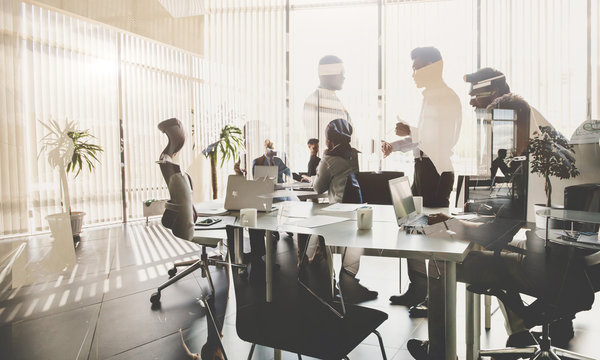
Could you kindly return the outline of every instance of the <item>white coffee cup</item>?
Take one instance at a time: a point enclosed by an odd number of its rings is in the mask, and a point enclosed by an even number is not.
[[[240,224],[245,227],[255,227],[257,223],[257,209],[253,208],[245,208],[240,210]]]
[[[370,229],[372,228],[373,220],[373,211],[372,207],[362,207],[357,209],[357,225],[358,229],[365,230]]]
[[[417,214],[422,214],[423,210],[423,197],[421,196],[413,196],[414,206]]]

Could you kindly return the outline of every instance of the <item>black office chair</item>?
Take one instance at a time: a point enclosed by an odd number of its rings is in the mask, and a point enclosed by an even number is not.
[[[307,245],[299,251],[295,240],[289,236],[276,242],[275,256],[278,267],[274,270],[272,278],[273,290],[271,302],[266,302],[266,275],[264,263],[253,261],[252,257],[236,252],[234,236],[227,240],[232,265],[246,266],[244,271],[232,271],[236,300],[236,328],[238,336],[243,340],[253,344],[247,359],[251,359],[256,344],[298,354],[299,359],[304,355],[324,359],[343,359],[372,332],[378,337],[383,358],[386,359],[382,338],[375,329],[387,319],[387,314],[381,311],[355,305],[341,305],[344,303],[334,301],[332,281],[330,274],[331,265],[327,256],[320,257],[318,261],[309,261],[306,253],[310,240],[303,243]],[[231,225],[228,230],[236,231],[242,239],[243,229]],[[243,247],[248,248],[249,242]],[[235,259],[236,255],[242,259]]]
[[[550,337],[550,328],[552,324],[561,321],[571,321],[578,312],[590,309],[594,299],[593,295],[594,289],[589,281],[589,276],[586,271],[581,269],[581,261],[574,261],[579,250],[573,246],[569,246],[567,250],[567,260],[564,269],[557,270],[549,267],[539,269],[542,274],[547,271],[557,271],[563,274],[562,282],[547,285],[554,291],[548,291],[547,295],[538,297],[532,304],[525,306],[522,302],[503,289],[483,289],[472,285],[468,286],[468,290],[478,294],[493,295],[502,301],[505,306],[515,312],[525,321],[525,325],[529,328],[540,325],[542,326],[542,333],[539,338],[535,338],[537,345],[519,348],[508,348],[488,350],[480,350],[480,356],[490,356],[504,359],[507,355],[511,358],[544,359],[558,360],[562,357],[573,359],[592,360],[593,358],[553,346]],[[563,291],[571,273],[576,272],[574,276],[585,280],[589,289],[588,298],[577,301],[568,301],[564,300],[574,294],[567,294]],[[557,251],[560,249],[554,246],[550,251]]]
[[[370,204],[393,205],[389,187],[389,180],[404,176],[404,172],[383,171],[385,172],[359,172],[356,176],[362,192],[362,200],[366,203]]]

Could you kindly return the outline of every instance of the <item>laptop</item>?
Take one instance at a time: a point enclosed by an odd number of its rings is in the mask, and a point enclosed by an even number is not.
[[[254,180],[260,179],[263,178],[274,179],[276,182],[278,178],[278,168],[277,166],[255,165],[254,168],[254,174],[253,176]]]
[[[405,228],[409,227],[422,226],[427,225],[427,216],[423,214],[417,214],[408,177],[405,176],[389,180],[389,186],[395,213],[398,225]]]
[[[224,208],[228,210],[239,210],[245,208],[255,208],[259,211],[272,211],[272,197],[260,197],[260,195],[270,194],[274,192],[274,182],[270,180],[246,180],[244,176],[236,175],[230,175],[228,178],[226,195],[225,198]]]

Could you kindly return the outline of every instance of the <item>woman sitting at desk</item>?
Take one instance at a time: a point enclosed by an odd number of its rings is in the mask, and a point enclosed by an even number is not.
[[[347,178],[351,172],[358,173],[358,164],[355,152],[350,145],[351,137],[353,130],[352,126],[345,120],[341,119],[332,120],[327,126],[326,131],[326,143],[327,149],[317,168],[317,172],[312,181],[314,190],[320,194],[329,191],[329,199],[330,203],[342,202]]]
[[[313,189],[320,194],[328,190],[330,203],[342,202],[348,177],[351,172],[358,173],[357,152],[350,145],[353,128],[345,119],[337,119],[330,122],[326,128],[326,143],[327,149],[317,168],[317,172],[313,179]],[[339,277],[340,287],[344,294],[344,300],[350,303],[356,303],[377,298],[378,292],[370,290],[359,284],[356,278],[359,268],[362,249],[354,248],[345,248],[342,258],[342,270]],[[321,237],[315,256],[316,260],[324,256],[324,243]]]
[[[291,177],[291,171],[277,155],[276,151],[274,151],[274,143],[267,138],[264,143],[265,151],[264,155],[258,158],[254,159],[252,167],[252,173],[254,178],[254,170],[256,165],[273,166],[278,166],[278,174],[277,183],[283,183],[283,176],[284,174],[289,177]]]

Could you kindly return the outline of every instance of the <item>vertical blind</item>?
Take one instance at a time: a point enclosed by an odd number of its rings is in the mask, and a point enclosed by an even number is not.
[[[269,137],[280,151],[290,154],[299,146],[295,141],[299,116],[293,105],[302,102],[307,94],[301,87],[303,72],[296,73],[296,64],[322,54],[307,54],[311,46],[297,46],[303,30],[296,21],[303,14],[340,10],[336,15],[353,13],[349,9],[364,9],[365,23],[378,24],[378,6],[361,1],[329,2],[323,7],[316,1],[291,2],[297,9],[287,10],[285,0],[206,0],[204,57],[123,32],[104,25],[17,0],[0,1],[0,191],[0,235],[39,231],[46,229],[45,215],[59,210],[58,177],[39,150],[44,130],[39,121],[78,120],[81,129],[89,129],[105,150],[94,173],[83,172],[71,185],[72,209],[88,212],[87,224],[141,217],[143,200],[166,198],[169,194],[155,162],[168,140],[155,128],[160,121],[176,116],[183,122],[188,140],[178,159],[184,169],[200,163],[200,192],[208,198],[208,163],[199,152],[215,140],[224,124],[234,124],[244,129],[248,143],[247,166],[262,153],[262,141]],[[416,121],[422,97],[412,82],[410,52],[414,47],[434,45],[441,50],[445,65],[444,77],[463,102],[463,129],[454,160],[456,172],[475,171],[475,123],[462,76],[477,69],[477,65],[495,67],[504,72],[513,91],[523,96],[567,136],[585,119],[587,107],[587,2],[562,0],[482,0],[479,14],[475,0],[444,1],[382,1],[382,40],[368,34],[375,33],[370,26],[360,41],[349,31],[345,40],[365,48],[364,64],[348,70],[348,107],[359,107],[352,119],[371,131],[370,122],[378,116],[377,97],[383,94],[385,133],[357,132],[365,151],[373,137],[393,139],[391,132],[397,115],[410,122]],[[599,6],[591,1],[592,107],[598,113]],[[410,170],[410,156],[397,156],[387,160],[384,168]],[[384,93],[380,95],[373,81],[377,70],[383,71]],[[232,164],[228,164],[218,173],[221,192]],[[384,47],[381,65],[373,61],[380,40]],[[291,15],[292,40],[286,36],[286,15]],[[124,184],[121,180],[121,146],[124,153]],[[481,41],[478,49],[477,34],[478,15],[481,23]],[[301,170],[305,165],[293,159],[292,168]],[[316,86],[318,80],[315,75],[308,87]],[[289,50],[291,69],[285,67]],[[372,169],[377,166],[369,160],[366,167]],[[126,210],[123,214],[123,186]],[[121,121],[123,138],[120,143]]]
[[[205,3],[208,11],[205,21],[205,50],[207,62],[213,66],[221,66],[223,71],[210,71],[206,80],[212,83],[222,84],[220,92],[212,91],[217,107],[210,109],[215,117],[225,115],[241,128],[246,127],[248,169],[252,161],[264,152],[263,141],[268,138],[273,141],[280,157],[285,157],[284,153],[288,151],[286,112],[286,75],[285,0],[254,0],[250,1],[230,0],[210,0]]]

